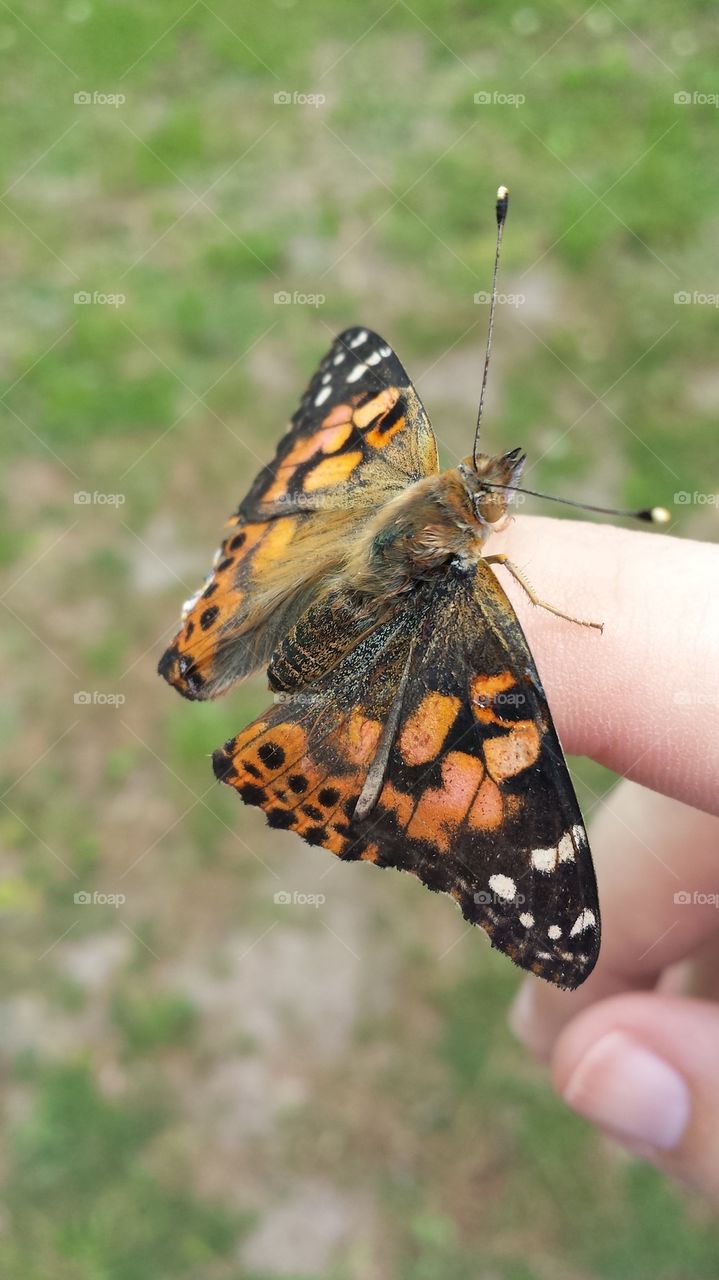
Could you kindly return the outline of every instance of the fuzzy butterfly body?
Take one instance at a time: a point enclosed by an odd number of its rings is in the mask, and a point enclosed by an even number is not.
[[[507,498],[525,462],[517,449],[496,459],[482,454],[442,474],[430,422],[399,360],[384,340],[365,328],[342,332],[324,357],[270,465],[261,471],[227,528],[212,574],[185,610],[183,626],[160,662],[160,673],[187,698],[211,698],[263,665],[276,698],[270,710],[214,754],[215,775],[264,811],[270,826],[291,830],[345,860],[363,860],[412,872],[429,888],[452,895],[467,920],[480,926],[515,963],[562,987],[576,988],[592,970],[599,950],[599,910],[592,862],[580,812],[537,671],[513,608],[483,553],[484,540],[506,519]]]

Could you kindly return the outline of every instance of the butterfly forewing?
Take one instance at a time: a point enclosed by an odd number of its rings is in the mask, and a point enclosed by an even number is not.
[[[212,570],[202,589],[184,606],[182,627],[160,661],[159,672],[187,698],[212,698],[266,662],[280,639],[311,601],[327,574],[338,568],[350,543],[380,502],[438,468],[436,444],[427,415],[396,354],[376,333],[356,326],[339,335],[323,358],[270,464],[263,468],[228,524]]]

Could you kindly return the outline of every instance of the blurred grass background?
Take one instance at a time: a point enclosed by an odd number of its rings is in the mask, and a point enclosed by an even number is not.
[[[559,1105],[505,1030],[505,1012],[519,976],[464,928],[452,906],[404,878],[343,866],[277,832],[213,784],[207,754],[265,704],[261,679],[214,705],[183,705],[153,673],[180,606],[206,572],[223,521],[271,450],[313,367],[336,330],[362,320],[391,340],[423,394],[448,464],[470,448],[487,312],[473,294],[489,289],[497,183],[512,189],[501,289],[516,300],[500,308],[484,447],[527,446],[532,485],[568,495],[644,505],[714,486],[719,461],[716,311],[704,301],[677,306],[674,294],[710,295],[717,233],[716,109],[673,95],[716,92],[714,14],[705,4],[537,5],[429,0],[250,4],[31,0],[0,7],[3,319],[0,364],[4,417],[0,556],[4,565],[2,847],[4,1115],[0,1271],[11,1280],[161,1280],[165,1277],[446,1280],[697,1280],[716,1276],[717,1229],[650,1170],[617,1156]],[[715,508],[692,500],[678,506],[674,535],[713,536]],[[582,763],[577,778],[589,814],[612,777]],[[326,895],[321,907],[275,904],[277,891]],[[76,892],[125,895],[121,904],[74,902]],[[324,95],[321,105],[275,102],[276,93]],[[278,291],[325,300],[276,304]]]

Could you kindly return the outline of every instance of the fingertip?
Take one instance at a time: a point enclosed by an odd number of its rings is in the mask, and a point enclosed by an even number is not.
[[[665,1172],[719,1203],[719,1099],[716,1086],[716,1065],[719,1060],[719,1009],[709,1001],[672,996],[657,992],[633,993],[610,998],[583,1011],[558,1037],[552,1059],[552,1079],[555,1089],[570,1107],[634,1153],[653,1162]]]
[[[676,1067],[632,1034],[616,1027],[604,1031],[588,1043],[572,1064],[570,1057],[564,1059],[554,1074],[558,1091],[568,1106],[629,1148],[651,1156],[652,1151],[663,1152],[676,1150],[685,1135],[691,1115],[691,1092],[687,1081]]]
[[[564,620],[531,603],[525,590],[500,568],[496,571],[524,627],[547,694],[560,738],[568,751],[591,757],[615,771],[681,800],[712,811],[716,805],[716,772],[719,765],[719,702],[702,696],[715,668],[715,636],[719,621],[719,597],[710,590],[719,570],[719,550],[716,546],[595,524],[520,515],[503,534],[493,535],[492,548],[507,555],[522,569],[538,596],[576,619],[603,621],[603,633]],[[702,601],[701,626],[697,622],[697,599]],[[667,751],[668,731],[676,749]],[[699,716],[703,732],[696,733]]]

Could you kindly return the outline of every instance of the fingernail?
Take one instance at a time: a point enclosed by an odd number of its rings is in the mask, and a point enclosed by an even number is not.
[[[511,1031],[522,1044],[535,1056],[542,1061],[548,1060],[553,1038],[538,1013],[535,992],[535,981],[529,980],[521,985],[508,1013],[508,1023]]]
[[[686,1082],[667,1062],[622,1031],[614,1031],[605,1035],[588,1050],[575,1069],[563,1091],[563,1096],[568,1105],[594,1123],[628,1144],[668,1150],[678,1146],[689,1120],[692,1099]]]

